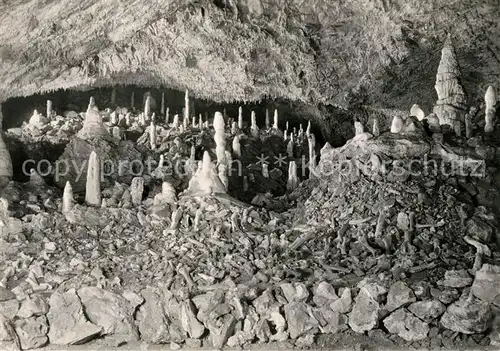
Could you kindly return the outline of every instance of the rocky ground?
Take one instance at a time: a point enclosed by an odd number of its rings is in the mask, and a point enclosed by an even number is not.
[[[282,131],[262,128],[259,137],[253,136],[247,124],[240,130],[226,128],[227,150],[232,150],[231,139],[240,133],[245,136],[241,149],[242,175],[229,177],[229,192],[190,197],[191,175],[159,167],[161,154],[164,161],[184,160],[189,171],[193,146],[196,161],[205,150],[215,159],[217,154],[212,127],[158,125],[156,147],[149,146],[149,129],[133,114],[133,123],[119,129],[133,129],[145,134],[135,142],[109,137],[84,138],[75,135],[80,125],[77,118],[71,135],[60,136],[68,139],[62,158],[87,158],[91,151],[116,160],[135,153],[143,160],[152,159],[154,172],[127,178],[104,177],[101,208],[86,205],[75,185],[75,204],[63,214],[61,190],[34,173],[26,183],[11,182],[3,191],[0,243],[0,339],[5,347],[28,349],[51,345],[48,349],[88,343],[87,348],[139,347],[153,349],[163,343],[170,348],[283,348],[482,349],[500,346],[500,237],[498,233],[496,165],[498,148],[494,142],[478,136],[465,143],[448,132],[432,134],[420,127],[420,122],[409,119],[417,128],[411,133],[360,133],[340,149],[323,145],[319,164],[300,177],[300,186],[286,191],[288,166],[270,165],[266,176],[254,156],[264,153],[272,158],[288,150]],[[461,174],[423,172],[420,161],[428,158],[436,161],[435,168],[448,166],[454,155],[468,155],[469,162],[486,161],[483,174],[479,178],[468,168]],[[290,159],[299,162],[307,152],[307,136],[296,135]],[[30,122],[17,136],[36,138]],[[101,112],[105,127],[114,127],[108,112]],[[116,153],[109,153],[115,144],[128,145]],[[169,195],[161,187],[166,180],[173,190]],[[137,196],[137,183],[139,178],[144,187]]]

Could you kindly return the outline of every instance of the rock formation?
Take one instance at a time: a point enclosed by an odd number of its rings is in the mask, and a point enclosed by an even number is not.
[[[2,133],[0,131],[0,188],[4,187],[12,179],[13,175],[13,168],[11,156],[3,139]]]
[[[78,132],[77,136],[81,139],[86,140],[95,138],[100,137],[107,139],[112,139],[112,137],[107,130],[102,124],[102,119],[97,108],[95,107],[90,107],[93,104],[89,104],[89,108],[86,113],[85,118],[82,129]]]
[[[157,142],[157,133],[156,126],[152,120],[151,122],[149,132],[150,146],[152,150],[156,150]]]
[[[238,127],[241,131],[243,128],[243,110],[241,106],[240,105],[238,112]]]
[[[237,158],[239,158],[241,157],[241,153],[240,136],[238,135],[236,135],[233,139],[232,147],[233,151],[233,155]]]
[[[391,126],[390,132],[393,133],[401,133],[403,129],[404,125],[404,122],[400,116],[395,116],[392,121]]]
[[[161,96],[160,114],[160,115],[164,115],[165,111],[165,93],[163,90]],[[169,121],[165,122],[168,123],[168,122]]]
[[[275,109],[274,114],[273,125],[273,129],[277,130],[279,129],[278,120],[278,111],[279,110]]]
[[[184,113],[183,118],[185,125],[186,129],[187,128],[186,121],[189,121],[190,111],[190,106],[189,93],[188,89],[185,90],[184,107]]]
[[[101,169],[100,160],[97,154],[93,151],[92,151],[89,158],[86,182],[85,201],[88,205],[93,206],[101,206]]]
[[[251,113],[251,133],[252,137],[257,138],[259,137],[259,129],[257,125],[255,112],[253,110]]]
[[[461,75],[459,66],[452,43],[450,35],[445,42],[442,50],[441,59],[436,77],[436,83],[435,87],[438,97],[436,104],[433,111],[437,116],[441,125],[448,124],[453,128],[455,121],[463,122],[466,110],[466,95],[460,81]]]
[[[69,212],[73,207],[74,201],[73,196],[73,192],[71,184],[68,180],[64,188],[62,203],[62,213],[65,214]]]
[[[202,166],[193,177],[190,181],[186,194],[192,196],[207,196],[216,193],[226,193],[226,188],[219,178],[218,173],[215,166],[211,161],[209,153],[205,150],[203,157],[203,161]]]
[[[410,116],[414,116],[417,117],[418,120],[421,121],[425,118],[425,114],[418,104],[413,104],[410,110]]]
[[[221,164],[225,164],[225,150],[226,146],[225,131],[225,126],[223,116],[220,112],[216,112],[214,117],[214,121],[213,123],[215,131],[214,139],[216,144],[216,149],[217,161],[218,165]]]
[[[354,123],[355,135],[363,134],[365,132],[364,130],[364,126],[359,121],[355,121]],[[309,136],[309,131],[308,133],[306,129],[306,135]]]
[[[144,178],[142,177],[134,177],[130,186],[130,192],[132,204],[139,205],[142,203],[142,199],[144,190]]]
[[[496,93],[495,89],[491,86],[489,86],[486,92],[485,97],[485,125],[484,130],[486,133],[490,133],[494,130],[496,106],[497,100]]]
[[[292,191],[296,189],[299,183],[298,177],[297,174],[297,166],[295,161],[290,161],[289,164],[288,174],[287,185],[287,190]]]
[[[47,118],[51,118],[53,114],[53,105],[51,100],[47,100],[46,105],[46,114]]]

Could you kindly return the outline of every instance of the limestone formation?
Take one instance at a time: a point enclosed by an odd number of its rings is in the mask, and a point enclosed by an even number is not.
[[[437,74],[435,87],[438,97],[436,104],[433,111],[438,118],[441,125],[447,124],[453,127],[455,121],[463,122],[466,110],[466,94],[460,82],[461,75],[459,66],[452,43],[450,35],[448,36],[443,47]]]
[[[364,126],[359,121],[355,121],[354,123],[355,135],[363,134],[364,132]],[[309,136],[309,134],[306,130],[306,135]]]
[[[160,113],[162,116],[165,112],[165,93],[166,92],[162,91],[161,98]]]
[[[92,151],[89,157],[87,175],[86,186],[85,201],[88,205],[100,207],[101,205],[101,179],[100,160],[96,152]]]
[[[268,164],[264,163],[262,163],[262,174],[264,178],[269,178],[269,173]]]
[[[190,111],[190,110],[189,92],[187,88],[185,91],[184,112],[184,116],[183,114],[184,121],[189,121]],[[187,130],[187,125],[185,125],[185,126]]]
[[[73,208],[73,204],[74,200],[73,199],[73,192],[71,184],[69,181],[67,181],[64,189],[62,203],[62,213],[65,214],[69,212]]]
[[[289,141],[287,145],[287,154],[289,158],[293,158],[294,152],[294,139],[293,134],[292,134]]]
[[[167,107],[165,113],[165,125],[167,125],[168,127],[169,123],[169,119],[170,111],[169,107]]]
[[[150,146],[152,150],[156,150],[157,142],[157,131],[156,126],[152,120],[149,131]]]
[[[231,134],[233,134],[233,135],[237,133],[238,129],[237,123],[236,122],[232,122],[231,129]]]
[[[201,131],[202,130],[204,129],[204,125],[203,121],[202,116],[203,115],[199,114],[199,118],[198,127]]]
[[[148,119],[151,113],[151,97],[149,94],[146,98],[144,105],[144,117],[145,121]]]
[[[89,104],[89,107],[86,113],[85,119],[83,124],[83,128],[78,132],[77,136],[82,139],[86,140],[101,137],[108,139],[113,139],[109,133],[106,128],[102,124],[102,119],[96,106],[92,107],[90,106],[93,104]]]
[[[241,106],[239,107],[238,120],[238,127],[241,131],[243,128],[243,110]]]
[[[214,118],[214,125],[215,133],[214,138],[216,145],[216,153],[218,165],[225,164],[225,152],[226,144],[225,133],[224,128],[225,128],[223,116],[220,112],[216,112]]]
[[[116,89],[117,88],[113,87],[111,93],[110,99],[110,103],[113,107],[116,103]]]
[[[184,131],[188,130],[189,126],[189,117],[186,118],[185,116],[186,114],[187,113],[183,112],[184,117],[182,126]]]
[[[295,190],[298,186],[299,180],[298,182],[297,171],[297,166],[295,161],[290,161],[289,165],[288,174],[287,186],[287,190],[291,191]]]
[[[441,132],[441,128],[439,119],[435,114],[431,114],[426,118],[429,129],[432,133],[439,133]]]
[[[251,113],[251,133],[252,137],[257,138],[259,137],[259,129],[257,125],[255,112],[253,110]]]
[[[484,130],[487,134],[493,132],[494,128],[494,121],[496,109],[497,98],[495,89],[491,86],[489,86],[486,92],[485,97],[485,125]]]
[[[130,106],[133,110],[135,106],[135,92],[132,92],[131,96],[130,105]]]
[[[380,134],[379,119],[376,117],[373,118],[372,132],[373,136],[378,137]]]
[[[142,200],[144,189],[144,178],[142,177],[134,177],[132,180],[130,187],[131,200],[133,204],[138,205],[142,204]]]
[[[192,196],[207,196],[213,193],[226,193],[226,189],[224,185],[221,181],[217,173],[215,166],[211,161],[209,153],[205,151],[203,156],[203,160],[201,168],[195,174],[190,181],[186,194]]]
[[[471,114],[469,112],[465,117],[465,128],[466,138],[471,138],[472,136],[473,130],[474,128]]]
[[[29,121],[29,125],[30,125],[34,126],[38,128],[42,128],[48,123],[48,119],[43,116],[35,109]]]
[[[111,111],[110,118],[110,124],[114,126],[115,125],[118,123],[117,113],[118,112],[114,111],[112,113]]]
[[[117,139],[120,140],[121,140],[121,132],[120,127],[116,126],[115,125],[112,129],[112,136]]]
[[[133,125],[132,124],[131,113],[127,113],[125,116],[126,125],[129,126]]]
[[[88,108],[96,108],[95,98],[92,95],[89,100],[89,103]]]
[[[227,170],[228,168],[226,164],[220,164],[218,167],[218,176],[226,191],[228,190],[228,184],[229,182],[227,174]]]
[[[267,131],[270,127],[270,120],[269,111],[270,110],[266,109],[265,120],[265,128]]]
[[[278,111],[279,110],[275,109],[274,114],[274,118],[273,129],[277,130],[279,129],[278,122]]]
[[[425,118],[425,114],[418,104],[413,104],[410,110],[410,116],[414,116],[417,117],[418,120],[421,121]]]
[[[172,128],[176,129],[179,128],[179,115],[177,114],[175,114],[173,118]]]
[[[172,230],[176,230],[178,227],[182,218],[183,214],[182,208],[178,208],[172,212],[170,229]]]
[[[310,134],[308,138],[309,156],[309,163],[310,175],[312,175],[313,171],[316,167],[316,149],[315,151],[316,141],[315,136],[314,134]]]
[[[162,183],[162,192],[154,196],[153,205],[173,204],[177,202],[177,198],[175,190],[171,183],[165,181],[165,182]]]
[[[53,104],[51,100],[47,100],[46,105],[46,114],[47,118],[51,118],[53,114]]]
[[[399,116],[395,116],[392,121],[390,131],[392,133],[401,133],[403,129],[404,123],[403,119]]]
[[[311,123],[309,120],[308,123],[305,134],[306,134],[306,135],[308,138],[311,132]],[[356,127],[356,121],[355,123],[355,129]],[[357,132],[356,134],[358,134]]]
[[[202,214],[202,213],[201,209],[197,209],[195,215],[194,223],[193,228],[193,229],[196,233],[199,229],[200,222]]]
[[[248,180],[248,176],[244,176],[243,179],[243,191],[246,192],[248,191],[249,187]]]
[[[241,157],[241,153],[240,136],[238,135],[236,135],[233,140],[232,147],[233,151],[233,155],[237,158],[239,158]]]

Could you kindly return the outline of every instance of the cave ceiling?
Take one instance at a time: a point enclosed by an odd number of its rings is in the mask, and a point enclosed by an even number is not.
[[[345,1],[309,0],[223,0],[209,1],[41,0],[13,0],[0,3],[0,102],[14,96],[23,96],[60,89],[81,89],[122,84],[161,86],[182,90],[189,88],[194,96],[220,102],[255,101],[270,98],[281,98],[313,104],[330,104],[344,106],[358,99],[362,103],[386,107],[408,108],[415,102],[429,110],[436,99],[434,82],[442,45],[448,33],[452,36],[463,76],[463,83],[471,101],[483,95],[488,84],[497,85],[500,74],[500,6],[498,0],[349,0]]]

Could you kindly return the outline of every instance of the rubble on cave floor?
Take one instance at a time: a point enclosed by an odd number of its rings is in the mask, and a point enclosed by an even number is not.
[[[390,132],[374,128],[370,133],[357,121],[355,137],[339,148],[323,145],[317,164],[315,141],[308,130],[280,132],[276,113],[274,126],[243,125],[242,116],[228,126],[220,114],[215,119],[215,135],[209,121],[184,119],[163,123],[146,114],[121,116],[89,109],[86,133],[73,133],[62,155],[85,162],[85,176],[78,180],[78,172],[71,173],[55,188],[33,171],[26,183],[10,182],[2,191],[0,206],[0,341],[26,350],[47,345],[77,345],[93,340],[100,348],[138,343],[169,344],[171,348],[244,347],[262,344],[301,348],[364,345],[373,342],[382,347],[451,348],[499,346],[500,256],[496,202],[495,163],[498,147],[476,136],[463,143],[453,130],[428,129],[429,120],[394,118]],[[151,161],[151,171],[117,177],[99,166],[99,161],[135,157]],[[287,153],[287,162],[307,162],[307,174],[281,164],[264,166],[255,156],[275,157]],[[135,142],[122,140],[121,122],[144,134]],[[460,174],[444,172],[453,160],[466,160],[468,165]],[[484,161],[484,174],[476,177],[469,165]],[[242,171],[236,175],[227,172],[235,159],[242,163]],[[41,126],[51,123],[37,115],[30,124]],[[85,190],[85,200],[77,185]]]

